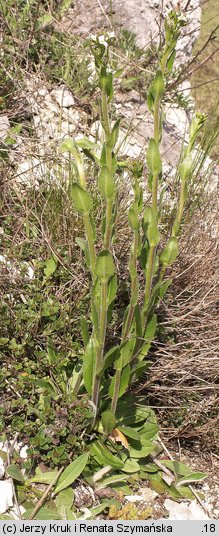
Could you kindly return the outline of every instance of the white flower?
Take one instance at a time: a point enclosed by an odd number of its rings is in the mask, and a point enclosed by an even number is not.
[[[108,44],[104,35],[100,35],[98,38],[99,43],[103,45],[107,48],[108,46]]]
[[[112,39],[116,37],[116,35],[114,31],[110,32],[108,34],[109,39]]]

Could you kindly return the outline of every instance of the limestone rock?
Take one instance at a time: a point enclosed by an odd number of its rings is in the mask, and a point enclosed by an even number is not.
[[[170,499],[166,499],[164,503],[164,506],[169,513],[169,519],[174,520],[202,520],[209,519],[209,517],[205,513],[201,507],[195,500],[193,501],[189,504],[185,502],[181,503],[178,503]]]
[[[12,483],[8,480],[0,481],[0,514],[2,514],[6,512],[9,508],[13,506],[13,492]]]

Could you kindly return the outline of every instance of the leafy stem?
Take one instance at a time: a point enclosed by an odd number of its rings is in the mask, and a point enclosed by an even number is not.
[[[106,330],[107,318],[107,280],[103,279],[101,283],[101,301],[100,305],[99,326],[100,324],[99,333],[100,333],[99,338],[96,357],[95,370],[93,382],[92,395],[92,401],[96,408],[98,407],[100,384],[101,374],[102,370],[104,349],[105,341]]]

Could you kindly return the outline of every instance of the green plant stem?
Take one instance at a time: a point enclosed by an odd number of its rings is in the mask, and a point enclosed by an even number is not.
[[[111,138],[110,123],[108,111],[108,98],[106,93],[103,89],[102,94],[102,121],[105,134],[106,158],[106,164],[110,172],[112,173],[112,157]],[[110,249],[111,240],[112,232],[112,217],[113,199],[106,199],[106,220],[105,224],[104,245],[104,249]]]
[[[91,266],[92,277],[94,281],[95,275],[96,255],[93,236],[93,231],[91,223],[89,214],[85,213],[83,217],[86,235],[88,246],[90,256]]]
[[[121,376],[122,370],[120,369],[121,370],[116,370],[115,379],[114,389],[112,401],[111,405],[111,409],[114,414],[115,414],[118,400],[120,387]]]
[[[147,265],[146,280],[144,298],[143,308],[142,313],[142,320],[143,334],[146,327],[148,314],[148,310],[150,299],[153,278],[154,264],[155,261],[156,247],[152,246],[150,248],[148,261]],[[155,99],[154,106],[154,138],[157,144],[159,143],[159,109],[160,103],[159,99]],[[155,217],[157,217],[157,207],[158,185],[158,175],[154,175],[152,183],[152,209],[153,207]]]
[[[132,279],[131,292],[130,305],[128,314],[124,328],[122,339],[122,343],[124,343],[130,334],[133,319],[135,310],[135,306],[134,303],[136,299],[135,295],[136,293],[138,281],[137,280],[137,266],[138,244],[138,230],[135,230],[134,237],[134,242],[133,253],[132,264],[134,265],[136,276]],[[120,385],[121,377],[122,370],[116,370],[115,376],[115,380],[114,389],[111,406],[111,411],[115,414],[116,409],[118,400]]]
[[[154,102],[154,140],[155,140],[158,145],[159,143],[159,119],[159,114],[160,102],[159,98],[156,98]]]
[[[92,401],[96,408],[98,407],[100,383],[102,368],[105,342],[106,331],[107,317],[107,281],[102,279],[101,288],[101,296],[100,315],[99,319],[100,323],[100,339],[96,357],[95,370],[93,385],[92,394]]]
[[[143,333],[144,333],[146,326],[148,314],[148,310],[150,299],[152,283],[154,267],[155,254],[156,250],[155,246],[151,246],[150,249],[149,253],[149,257],[147,265],[146,280],[144,299],[142,314],[142,323]]]
[[[181,183],[180,187],[179,204],[177,214],[173,225],[172,232],[172,236],[176,236],[178,233],[179,229],[182,219],[185,202],[185,198],[186,184],[185,180],[182,180]]]

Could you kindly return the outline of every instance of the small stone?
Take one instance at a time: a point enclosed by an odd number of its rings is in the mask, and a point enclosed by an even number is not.
[[[132,495],[128,496],[125,496],[125,499],[129,502],[133,503],[140,502],[144,501],[144,500],[143,496],[139,495]]]
[[[60,107],[64,107],[67,108],[71,106],[74,106],[75,102],[74,98],[68,89],[64,86],[61,87],[56,89],[54,89],[51,93],[51,95],[55,98],[58,103]]]
[[[27,459],[27,454],[28,446],[27,445],[23,446],[20,450],[20,453],[19,454],[22,459]],[[29,266],[28,269],[28,274],[30,279],[34,278],[33,277],[32,273],[31,272],[32,277],[31,278],[29,270],[32,270],[33,274],[34,274],[34,273],[33,269]]]
[[[13,506],[13,491],[12,484],[10,481],[6,480],[4,481],[0,481],[0,514],[2,514],[6,512],[9,508]]]
[[[174,501],[169,499],[165,499],[164,506],[169,513],[169,519],[174,520],[202,520],[209,519],[209,517],[205,513],[201,507],[195,502],[197,501],[192,501],[190,504],[186,503],[177,503]]]
[[[2,458],[0,456],[0,477],[1,479],[4,475],[5,470],[4,469],[4,462]]]
[[[153,490],[152,489],[147,487],[143,487],[142,489],[141,487],[141,492],[145,502],[150,502],[154,500],[158,497],[158,493],[157,493]]]
[[[1,117],[0,115],[0,139],[3,140],[6,138],[10,129],[10,125],[8,117],[6,115],[2,115]]]

